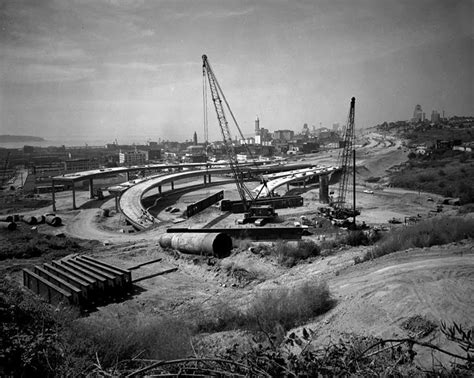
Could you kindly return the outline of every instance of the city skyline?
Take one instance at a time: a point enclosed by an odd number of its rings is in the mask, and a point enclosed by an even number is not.
[[[409,119],[416,103],[427,109],[446,110],[448,115],[469,115],[474,113],[472,66],[472,1],[362,1],[272,2],[162,1],[83,0],[13,1],[6,0],[0,10],[2,29],[0,40],[0,134],[21,134],[51,137],[61,136],[129,139],[138,136],[176,140],[189,139],[195,130],[202,141],[202,86],[201,55],[207,54],[225,94],[245,135],[253,133],[255,114],[259,116],[262,127],[272,130],[289,129],[300,131],[304,124],[329,127],[334,123],[345,124],[351,96],[356,97],[356,127],[368,127],[382,122]],[[209,104],[209,140],[219,140],[219,132],[212,104]]]

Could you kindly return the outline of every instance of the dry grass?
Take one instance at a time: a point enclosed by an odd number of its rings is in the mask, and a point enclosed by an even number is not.
[[[240,328],[271,333],[275,333],[278,328],[288,330],[295,326],[300,325],[312,318],[329,310],[333,304],[329,290],[325,283],[308,281],[302,285],[294,288],[279,288],[258,293],[246,309],[236,308],[226,302],[221,302],[213,306],[212,312],[200,318],[197,325],[199,331],[220,331]]]
[[[106,317],[91,324],[78,322],[72,327],[69,340],[72,354],[90,356],[90,360],[98,359],[103,367],[112,367],[119,361],[124,361],[136,357],[148,359],[170,359],[187,357],[192,351],[189,341],[192,335],[190,328],[186,323],[178,319],[160,317],[143,319],[117,318]]]
[[[287,267],[291,267],[295,265],[300,261],[305,260],[311,257],[318,256],[320,255],[321,249],[314,241],[310,240],[301,240],[299,241],[279,242],[275,244],[274,252],[277,257],[280,264]]]
[[[398,251],[414,248],[429,247],[435,245],[439,245],[474,237],[474,219],[459,217],[444,217],[442,218],[436,218],[424,221],[411,226],[398,229],[386,235],[378,245],[377,245],[363,257],[363,261],[372,259]]]

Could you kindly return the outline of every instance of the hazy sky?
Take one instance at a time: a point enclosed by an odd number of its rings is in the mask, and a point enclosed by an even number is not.
[[[252,133],[255,116],[259,116],[262,126],[272,130],[286,128],[300,130],[303,124],[331,126],[333,122],[345,123],[351,97],[356,96],[356,127],[367,127],[381,122],[409,119],[417,103],[421,104],[427,115],[434,109],[445,110],[447,115],[474,115],[473,86],[473,0],[335,0],[319,1],[155,0],[0,0],[0,134],[26,134],[67,139],[84,137],[118,139],[120,143],[160,138],[181,140],[191,139],[195,129],[201,141],[203,132],[202,85],[202,54],[207,54],[232,109],[245,133]],[[218,139],[219,135],[214,109],[209,108],[209,128],[212,139]]]

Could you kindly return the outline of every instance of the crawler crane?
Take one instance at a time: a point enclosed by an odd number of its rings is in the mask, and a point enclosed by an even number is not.
[[[262,225],[273,220],[277,215],[271,205],[263,205],[259,206],[254,203],[258,195],[255,198],[251,191],[245,184],[244,179],[244,175],[239,166],[232,140],[232,138],[224,110],[223,101],[226,106],[237,129],[242,139],[244,139],[243,134],[238,124],[213,71],[206,55],[202,55],[203,65],[203,76],[207,78],[218,121],[223,139],[224,146],[238,191],[245,209],[244,218],[238,223],[244,223],[255,222],[256,225]],[[206,82],[204,79],[204,86]],[[204,94],[206,92],[204,87]]]
[[[356,210],[355,203],[355,149],[353,148],[354,142],[354,129],[355,107],[355,98],[352,97],[350,105],[348,120],[344,130],[344,143],[342,151],[340,155],[338,164],[341,168],[342,172],[338,190],[338,198],[332,203],[333,211],[333,216],[338,219],[346,219],[352,216],[354,227],[355,225],[355,217],[361,213]],[[349,176],[352,174],[353,180],[353,207],[351,210],[346,204],[346,200],[348,189]],[[352,156],[352,163],[351,160],[351,154]]]

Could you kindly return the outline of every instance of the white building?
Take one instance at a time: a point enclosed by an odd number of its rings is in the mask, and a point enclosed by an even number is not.
[[[145,163],[147,159],[147,155],[146,151],[140,151],[134,150],[136,151],[126,151],[124,152],[120,151],[119,154],[119,164],[128,166],[129,165],[140,165]]]

